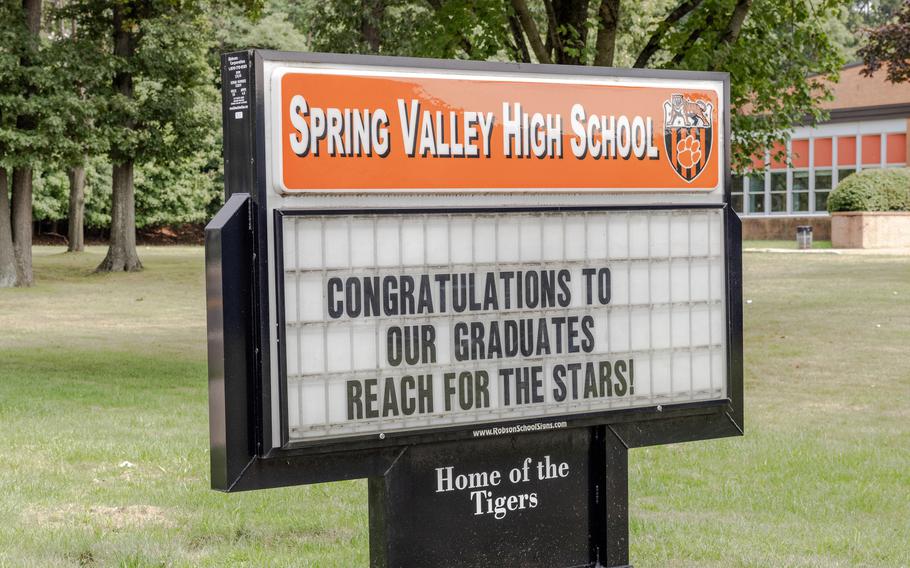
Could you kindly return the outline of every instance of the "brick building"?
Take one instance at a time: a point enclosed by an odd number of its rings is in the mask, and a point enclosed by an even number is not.
[[[826,208],[828,194],[841,181],[853,173],[870,168],[902,167],[910,163],[910,84],[893,84],[885,81],[885,73],[880,72],[871,77],[861,76],[862,64],[858,63],[843,67],[839,83],[833,85],[833,100],[822,104],[831,114],[826,122],[794,129],[786,146],[789,161],[770,161],[771,151],[764,159],[771,165],[763,172],[734,177],[733,204],[743,219],[744,238],[793,238],[796,225],[813,224],[815,239],[830,239],[830,220]]]

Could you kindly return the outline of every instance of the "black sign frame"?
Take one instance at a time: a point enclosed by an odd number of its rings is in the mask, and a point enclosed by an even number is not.
[[[470,438],[478,424],[302,444],[287,444],[286,432],[272,433],[272,399],[283,395],[271,392],[271,349],[269,322],[269,272],[280,268],[268,266],[269,246],[265,237],[268,218],[266,172],[266,122],[263,67],[266,61],[445,69],[509,73],[652,78],[722,81],[725,101],[730,101],[729,74],[548,65],[471,62],[427,59],[282,52],[255,50],[227,54],[222,57],[225,177],[227,203],[206,229],[206,260],[209,342],[209,390],[212,487],[224,491],[239,491],[383,475],[408,446]],[[622,207],[497,208],[494,212],[563,210],[590,211],[648,209],[720,208],[724,213],[727,380],[728,399],[509,421],[483,422],[502,426],[566,420],[571,428],[607,427],[628,448],[743,435],[742,286],[741,223],[730,205],[731,175],[728,158],[723,165],[725,190],[722,204]],[[290,214],[366,214],[377,210],[275,211],[273,221]],[[384,213],[490,212],[485,208],[380,210]],[[730,153],[730,116],[727,104],[722,117],[725,157]],[[245,99],[238,101],[228,90],[246,84]],[[278,433],[282,446],[273,449],[271,439]],[[275,222],[277,236],[282,224]],[[279,339],[284,331],[279,323]]]

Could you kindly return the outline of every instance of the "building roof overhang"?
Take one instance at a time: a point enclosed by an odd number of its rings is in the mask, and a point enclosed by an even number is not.
[[[832,123],[847,122],[867,120],[875,120],[901,118],[905,118],[910,119],[910,102],[904,103],[877,105],[863,107],[841,108],[829,109],[829,118],[820,123]]]

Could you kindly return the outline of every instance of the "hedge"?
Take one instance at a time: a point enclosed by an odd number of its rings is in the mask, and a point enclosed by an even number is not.
[[[835,190],[831,192],[827,204],[829,212],[848,211],[910,211],[910,168],[867,169],[850,176],[838,185]]]

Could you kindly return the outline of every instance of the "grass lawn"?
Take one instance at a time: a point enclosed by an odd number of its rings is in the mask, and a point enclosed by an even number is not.
[[[30,289],[0,290],[0,424],[4,437],[0,473],[0,566],[366,566],[368,557],[366,483],[358,481],[227,495],[209,490],[203,258],[200,247],[141,249],[146,271],[136,274],[92,275],[105,250],[97,247],[78,255],[61,254],[59,248],[35,248],[37,285]],[[746,395],[746,437],[636,450],[630,453],[631,553],[636,568],[675,566],[909,566],[910,559],[910,257],[745,254]]]

